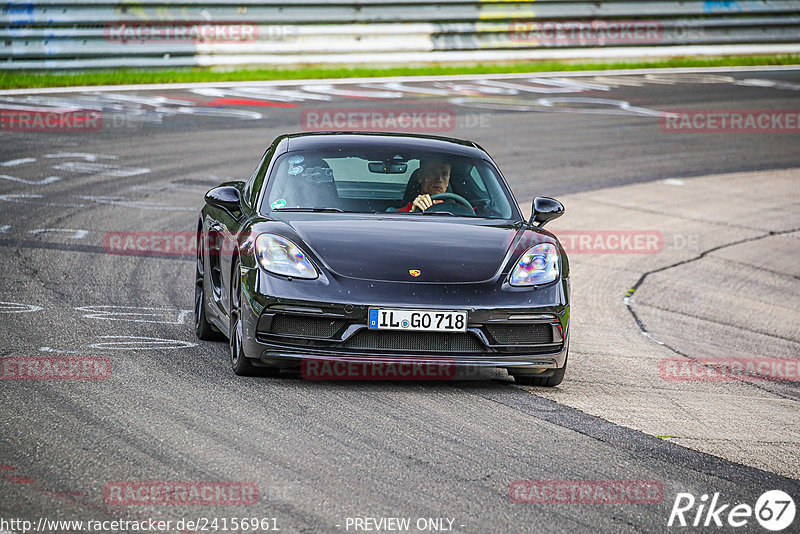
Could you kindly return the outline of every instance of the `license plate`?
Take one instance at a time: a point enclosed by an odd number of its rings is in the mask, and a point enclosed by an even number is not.
[[[378,308],[370,308],[368,314],[368,329],[401,330],[443,332],[465,332],[467,327],[467,312],[461,311],[438,311]]]

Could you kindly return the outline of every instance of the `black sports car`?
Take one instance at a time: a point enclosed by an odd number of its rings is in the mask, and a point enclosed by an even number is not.
[[[232,367],[238,375],[277,375],[281,368],[298,367],[309,362],[393,362],[505,368],[522,384],[554,386],[561,382],[567,365],[569,321],[569,271],[567,258],[559,241],[541,226],[564,213],[562,204],[546,196],[534,199],[531,220],[526,221],[497,166],[481,147],[469,141],[429,136],[377,133],[303,133],[280,136],[272,142],[249,180],[225,183],[207,192],[199,221],[195,297],[195,327],[199,339],[229,338]],[[444,180],[421,211],[412,203],[421,195],[431,161],[437,162]]]

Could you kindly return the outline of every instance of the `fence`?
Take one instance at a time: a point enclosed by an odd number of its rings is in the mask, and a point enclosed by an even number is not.
[[[190,3],[147,0],[114,2],[105,0],[46,0],[42,1],[6,1],[0,16],[0,69],[44,69],[59,70],[109,68],[281,65],[329,63],[392,63],[535,59],[547,58],[664,56],[710,53],[747,53],[800,52],[800,0],[721,0],[687,1],[660,0],[576,1],[552,0],[481,1],[443,0],[434,3],[423,0],[361,0],[346,2],[330,0],[295,0],[289,3],[266,0],[202,0]]]

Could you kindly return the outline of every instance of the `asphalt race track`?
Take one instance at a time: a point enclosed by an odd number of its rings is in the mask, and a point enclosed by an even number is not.
[[[796,120],[749,131],[672,131],[663,114],[676,111],[769,110],[800,112],[800,69],[752,70],[731,71],[606,73],[562,76],[511,76],[336,83],[230,84],[185,88],[0,92],[0,107],[7,116],[0,134],[0,252],[4,272],[0,284],[0,354],[4,357],[93,356],[111,364],[111,374],[100,380],[0,380],[0,519],[25,519],[41,532],[89,532],[74,527],[58,528],[39,520],[171,520],[168,532],[221,531],[202,527],[203,520],[243,518],[269,519],[254,531],[309,532],[642,532],[691,531],[666,524],[678,493],[720,494],[720,503],[754,505],[764,491],[778,489],[800,498],[797,447],[782,469],[760,470],[764,462],[737,462],[674,443],[575,408],[592,401],[592,387],[581,382],[581,366],[590,367],[593,349],[586,349],[555,392],[519,386],[503,371],[485,371],[467,381],[373,382],[306,381],[297,374],[274,378],[242,378],[231,372],[226,342],[200,342],[193,333],[193,257],[159,251],[118,254],[107,245],[109,232],[193,232],[204,192],[222,181],[249,178],[270,140],[282,133],[315,129],[344,111],[367,111],[384,117],[405,110],[440,113],[444,121],[410,130],[469,139],[481,144],[498,163],[524,208],[533,196],[599,195],[608,188],[719,174],[800,169],[800,138]],[[660,490],[649,502],[535,504],[515,501],[514,481],[644,481]],[[213,503],[168,505],[146,502],[121,504],[114,500],[114,487],[139,481],[240,484],[257,492],[255,502],[217,496]],[[779,385],[788,422],[798,419],[797,382]],[[73,117],[34,127],[8,121],[9,113]],[[641,336],[636,320],[626,310],[614,327],[620,335]],[[766,532],[752,517],[745,527],[699,526],[692,531]],[[712,294],[685,289],[676,299],[701,305]],[[796,318],[797,278],[789,279],[788,315]],[[800,347],[796,328],[781,337],[789,355]],[[404,530],[369,522],[410,517],[411,528]],[[786,195],[798,223],[797,187]],[[92,127],[70,120],[92,110]],[[23,531],[22,526],[0,523],[0,534]],[[742,195],[757,195],[771,187],[763,181]],[[713,341],[721,346],[736,343],[720,334]],[[800,443],[795,427],[784,443]],[[589,291],[572,281],[575,295]],[[690,317],[681,324],[688,328],[700,323]],[[559,220],[547,227],[557,233]]]

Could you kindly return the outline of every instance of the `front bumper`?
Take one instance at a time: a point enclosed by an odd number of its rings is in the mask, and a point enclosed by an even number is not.
[[[502,291],[494,284],[440,286],[371,282],[355,279],[311,281],[290,281],[267,274],[257,268],[243,270],[242,316],[244,331],[243,347],[246,357],[258,360],[263,365],[285,368],[298,367],[303,360],[321,360],[343,362],[379,361],[385,363],[418,363],[476,367],[500,367],[523,371],[557,369],[565,365],[567,355],[569,310],[568,283],[564,281],[530,291]],[[403,331],[377,331],[367,329],[367,309],[375,306],[396,308],[468,310],[467,333],[427,333]]]

